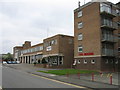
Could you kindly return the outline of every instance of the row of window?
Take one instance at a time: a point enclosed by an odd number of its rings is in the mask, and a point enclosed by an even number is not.
[[[110,63],[113,64],[114,60],[111,60],[111,61],[107,59],[106,59],[105,63],[108,64]],[[117,61],[116,59],[115,64],[118,64],[118,60]]]
[[[21,54],[29,53],[39,51],[43,50],[43,46],[39,46],[37,47],[36,47],[24,50],[21,51]]]
[[[84,60],[83,63],[86,64],[88,63],[87,60]],[[94,64],[95,64],[95,60],[91,60],[91,63]],[[80,64],[81,62],[81,60],[78,60],[77,63]]]
[[[56,45],[57,44],[57,40],[51,40],[51,41],[44,43],[44,47],[53,46],[51,45]]]
[[[113,60],[109,61],[108,58],[105,62],[106,64],[110,63],[113,64]],[[86,64],[88,63],[87,60],[83,60],[83,63]],[[96,63],[95,60],[91,60],[91,63],[94,64]],[[77,63],[80,64],[81,62],[81,60],[78,60]],[[118,60],[114,63],[117,64],[118,64]]]

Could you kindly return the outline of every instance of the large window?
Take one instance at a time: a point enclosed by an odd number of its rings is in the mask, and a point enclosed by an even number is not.
[[[78,52],[83,52],[83,47],[82,46],[78,46]]]
[[[82,15],[82,11],[79,11],[78,13],[78,17],[81,17]]]
[[[102,3],[101,5],[100,3],[100,8],[101,6],[100,10],[101,12],[105,12],[104,11],[108,13],[111,13],[111,6],[104,3]]]
[[[81,34],[82,33],[78,34],[78,40],[82,40],[83,39],[83,35]]]
[[[79,22],[78,25],[78,29],[81,29],[83,27],[83,23],[81,22]]]

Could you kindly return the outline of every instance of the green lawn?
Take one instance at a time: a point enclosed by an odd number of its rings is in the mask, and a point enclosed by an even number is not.
[[[65,75],[69,73],[70,74],[78,74],[76,73],[84,74],[97,73],[99,72],[95,71],[85,70],[73,69],[65,69],[61,70],[55,70],[41,71],[37,71],[40,72],[52,74],[59,75]]]

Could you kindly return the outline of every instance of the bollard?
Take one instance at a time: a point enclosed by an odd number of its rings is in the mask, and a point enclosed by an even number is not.
[[[77,74],[78,78],[79,80],[80,78],[80,73]]]
[[[103,75],[103,73],[101,71],[100,74],[101,78]]]
[[[112,86],[112,75],[110,75],[110,83]]]
[[[94,73],[92,73],[92,81],[94,81]]]

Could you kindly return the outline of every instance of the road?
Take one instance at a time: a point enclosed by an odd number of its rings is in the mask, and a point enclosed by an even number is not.
[[[2,69],[2,88],[83,88],[85,87],[70,84],[62,82],[55,80],[54,80],[47,78],[31,74],[15,69],[3,66]]]

